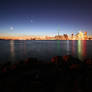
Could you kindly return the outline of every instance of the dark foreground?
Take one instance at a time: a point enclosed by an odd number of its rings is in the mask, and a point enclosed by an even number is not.
[[[17,62],[15,64],[11,64],[10,62],[6,63],[8,64],[0,65],[0,92],[35,92],[85,92],[92,92],[92,59],[87,59],[82,62],[79,60],[69,55],[67,56],[59,56],[53,57],[49,63],[39,61],[35,58],[30,58],[23,61]]]

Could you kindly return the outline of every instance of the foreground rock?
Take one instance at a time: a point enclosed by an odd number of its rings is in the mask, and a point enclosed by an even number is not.
[[[92,92],[92,89],[90,83],[92,83],[92,59],[87,59],[82,62],[79,60],[69,55],[65,56],[58,56],[52,57],[51,61],[48,63],[39,61],[35,58],[30,58],[23,61],[17,62],[14,64],[9,63],[11,62],[6,63],[8,64],[0,65],[0,90],[2,90],[4,92],[8,91],[9,92],[52,92],[84,92],[82,91],[88,92]]]

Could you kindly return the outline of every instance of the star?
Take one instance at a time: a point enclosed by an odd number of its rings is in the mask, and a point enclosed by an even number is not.
[[[30,20],[30,23],[33,23],[33,20]]]

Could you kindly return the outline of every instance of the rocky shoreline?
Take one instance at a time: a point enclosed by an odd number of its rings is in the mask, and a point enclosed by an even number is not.
[[[83,62],[78,59],[71,56],[71,55],[68,55],[64,56],[56,56],[51,58],[51,61],[47,62],[48,63],[40,61],[39,61],[35,58],[29,58],[23,61],[17,62],[13,64],[10,63],[12,62],[9,62],[5,64],[0,64],[0,90],[2,90],[4,92],[39,92],[51,92],[49,91],[56,92],[88,92],[92,92],[92,86],[91,88],[92,78],[92,59],[85,59]]]

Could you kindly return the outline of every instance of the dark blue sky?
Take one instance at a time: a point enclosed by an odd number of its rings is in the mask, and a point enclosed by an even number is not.
[[[17,33],[19,34],[32,35],[56,35],[58,30],[60,30],[60,34],[69,33],[67,34],[76,33],[80,31],[81,30],[86,31],[89,33],[87,34],[92,34],[92,0],[0,0],[0,33],[6,34],[10,34],[13,35]]]

